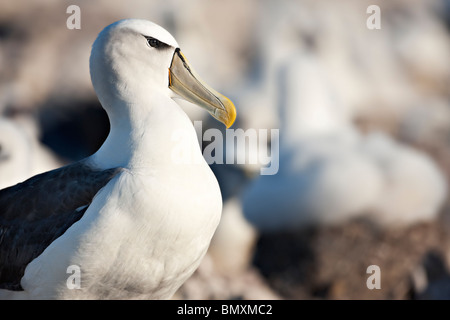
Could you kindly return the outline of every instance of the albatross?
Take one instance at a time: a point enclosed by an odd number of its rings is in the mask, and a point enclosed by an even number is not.
[[[215,118],[230,127],[236,118],[236,109],[231,101],[208,86],[194,71],[171,34],[160,26],[149,21],[136,19],[126,19],[115,22],[101,31],[93,45],[89,62],[92,83],[99,100],[109,117],[110,133],[98,151],[86,159],[33,177],[23,182],[0,191],[0,298],[29,299],[169,299],[197,268],[207,250],[221,216],[222,200],[218,182],[202,155],[192,123],[176,102],[179,97],[204,108]],[[190,155],[180,161],[180,150]]]

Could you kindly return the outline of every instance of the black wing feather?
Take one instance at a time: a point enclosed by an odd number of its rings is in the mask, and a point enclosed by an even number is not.
[[[80,161],[70,165],[32,177],[24,182],[0,191],[0,289],[17,290],[23,290],[20,284],[21,279],[28,263],[41,254],[50,243],[63,234],[70,226],[81,218],[97,193],[103,187],[122,169],[114,168],[106,170],[95,170],[84,161]]]

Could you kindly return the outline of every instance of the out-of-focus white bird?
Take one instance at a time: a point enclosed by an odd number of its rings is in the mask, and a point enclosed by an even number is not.
[[[31,119],[23,119],[18,121],[7,118],[0,118],[0,189],[14,185],[34,175],[60,167],[63,163],[50,149],[41,144],[38,139],[36,129]]]
[[[244,192],[243,201],[244,215],[258,228],[263,231],[274,231],[282,229],[299,227],[312,224],[331,224],[340,223],[369,212],[373,212],[375,221],[386,226],[403,225],[434,218],[437,214],[446,194],[445,180],[437,167],[426,155],[396,143],[383,134],[364,136],[353,127],[349,111],[339,100],[329,84],[329,80],[320,60],[309,52],[300,52],[286,61],[286,65],[280,69],[280,117],[281,121],[280,138],[279,172],[274,176],[258,176]]]
[[[221,220],[213,237],[208,251],[216,269],[223,274],[238,274],[246,271],[250,266],[253,258],[254,250],[257,238],[257,230],[245,218],[242,211],[242,203],[238,197],[234,197],[227,200],[224,204]]]
[[[425,153],[397,142],[385,134],[379,133],[373,133],[366,136],[360,146],[363,153],[369,156],[372,161],[380,168],[383,181],[383,187],[379,198],[373,208],[371,217],[377,222],[383,225],[394,226],[410,225],[418,222],[431,221],[438,215],[447,195],[447,185],[444,175],[430,157]]]

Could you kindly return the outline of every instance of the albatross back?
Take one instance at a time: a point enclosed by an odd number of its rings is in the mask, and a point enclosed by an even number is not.
[[[115,168],[104,170],[93,169],[85,160],[67,166],[32,177],[24,182],[0,191],[0,289],[14,290],[19,291],[23,290],[20,283],[27,264],[42,253],[53,241],[64,233],[67,229],[81,218],[98,192],[115,176],[120,172],[122,168]]]

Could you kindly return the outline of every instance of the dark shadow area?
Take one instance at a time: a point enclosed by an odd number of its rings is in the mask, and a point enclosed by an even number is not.
[[[311,277],[314,273],[315,265],[315,255],[311,245],[317,233],[316,228],[310,228],[300,232],[286,232],[261,235],[257,243],[254,258],[254,264],[268,281],[272,288],[289,299],[302,299],[306,293],[305,289],[311,285]]]
[[[84,158],[96,152],[106,138],[109,132],[109,121],[106,113],[97,101],[72,101],[70,106],[57,104],[59,103],[51,104],[53,107],[43,108],[39,115],[39,121],[42,128],[42,142],[48,146],[56,153],[60,156],[70,161],[76,161]]]

